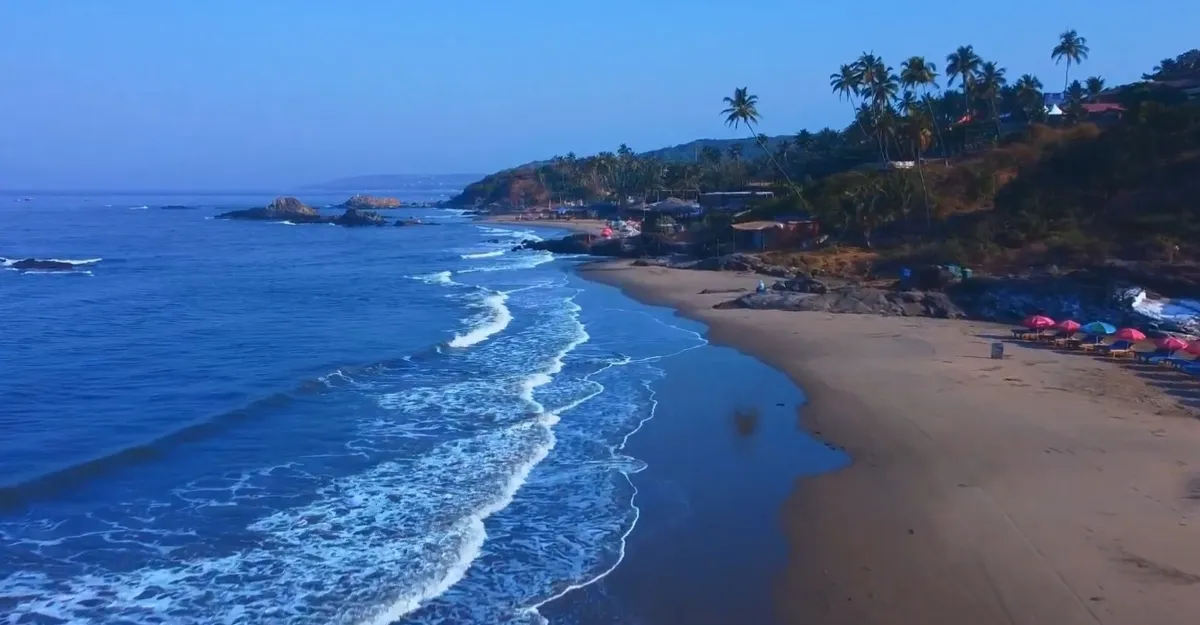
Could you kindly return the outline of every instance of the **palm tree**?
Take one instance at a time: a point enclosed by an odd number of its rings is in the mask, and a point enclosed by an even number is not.
[[[1040,80],[1031,74],[1023,74],[1015,84],[1018,98],[1029,122],[1041,120],[1045,112],[1044,98],[1042,92],[1043,86]]]
[[[936,89],[940,87],[936,81],[938,75],[936,65],[928,61],[922,56],[912,56],[901,64],[900,84],[907,89],[918,88],[921,92],[921,97],[927,106],[932,124],[938,136],[938,142],[944,154],[945,146],[941,136],[940,127],[936,122],[934,113],[928,92],[930,87]]]
[[[759,143],[760,148],[764,151],[771,162],[784,177],[788,184],[807,209],[807,205],[798,187],[793,183],[785,170],[781,167],[763,141],[759,136],[754,134],[753,124],[757,123],[760,118],[757,108],[758,96],[748,93],[748,87],[736,88],[732,97],[725,97],[723,101],[727,107],[720,113],[726,117],[726,125],[737,128],[744,123],[754,139]]]
[[[971,45],[961,46],[954,52],[948,55],[946,72],[948,77],[948,86],[953,86],[956,79],[961,81],[966,103],[966,113],[971,113],[971,92],[981,65],[982,61]]]
[[[730,159],[736,163],[740,162],[741,158],[743,154],[743,149],[741,143],[731,145],[728,150]]]
[[[1058,44],[1053,48],[1051,57],[1057,63],[1066,59],[1066,69],[1064,81],[1064,91],[1068,88],[1070,67],[1073,63],[1078,64],[1087,59],[1090,49],[1087,44],[1087,39],[1079,35],[1076,30],[1070,29],[1060,34]]]
[[[871,53],[864,52],[852,66],[859,88],[859,94],[870,103],[870,125],[875,129],[881,155],[884,161],[888,160],[887,148],[884,138],[884,124],[886,115],[891,112],[891,104],[895,99],[899,90],[899,80],[890,67],[887,67],[881,58]]]
[[[1105,82],[1103,78],[1098,76],[1088,77],[1085,83],[1085,86],[1089,96],[1093,98],[1097,96],[1104,91]]]
[[[853,99],[860,95],[862,86],[861,78],[853,64],[842,64],[838,72],[830,75],[830,85],[833,92],[838,94],[840,99],[845,98],[854,110],[858,110]],[[859,120],[860,129],[865,137],[870,135]]]
[[[987,98],[990,104],[997,134],[995,139],[999,140],[1001,132],[999,117],[996,105],[996,98],[1000,91],[1007,83],[1005,76],[1006,69],[999,67],[993,62],[989,61],[982,64],[977,81],[980,91],[980,95]]]
[[[1083,103],[1087,96],[1087,91],[1079,81],[1075,80],[1070,83],[1065,93],[1065,97],[1067,105],[1066,113],[1068,120],[1073,123],[1082,119],[1086,114]]]

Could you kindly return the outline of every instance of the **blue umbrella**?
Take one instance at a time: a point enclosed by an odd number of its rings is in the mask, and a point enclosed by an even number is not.
[[[1109,335],[1116,332],[1116,327],[1105,322],[1094,321],[1083,325],[1080,329],[1081,331],[1090,335]]]
[[[1090,335],[1095,343],[1099,343],[1102,336],[1110,335],[1116,332],[1116,327],[1105,322],[1094,321],[1081,326],[1080,331]]]

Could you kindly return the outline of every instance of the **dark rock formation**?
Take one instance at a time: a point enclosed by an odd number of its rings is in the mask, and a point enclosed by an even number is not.
[[[8,266],[20,270],[41,270],[64,271],[73,271],[80,266],[73,263],[64,262],[53,260],[48,260],[29,258],[28,259],[18,260]]]
[[[824,294],[828,292],[828,288],[826,284],[809,276],[802,275],[797,277],[777,282],[771,287],[772,290],[799,293],[803,293]]]
[[[198,208],[196,207],[181,205],[165,205],[158,208],[165,210],[192,210]]]
[[[354,195],[340,206],[347,209],[372,210],[401,208],[402,203],[399,199],[390,197],[381,197],[359,194],[361,195]]]
[[[328,221],[328,219],[322,216],[314,209],[304,204],[294,197],[279,197],[266,207],[237,210],[217,215],[218,219],[262,220],[271,221],[290,221],[294,223],[319,223]]]
[[[525,240],[513,250],[529,249],[549,251],[553,253],[566,254],[587,254],[599,256],[633,258],[642,255],[643,251],[640,244],[640,237],[612,238],[604,238],[591,234],[577,233],[558,239],[538,241]]]
[[[402,220],[398,220],[392,225],[397,226],[410,226],[433,225],[441,225],[435,222],[426,222],[419,219],[406,219]]]
[[[891,291],[874,288],[848,285],[829,289],[822,293],[795,292],[784,289],[769,291],[765,293],[751,293],[731,301],[718,304],[716,308],[739,308],[841,313],[872,314],[894,316],[921,316],[943,318],[964,318],[967,314],[952,302],[943,292]]]
[[[332,219],[331,223],[342,226],[350,227],[373,226],[383,226],[388,224],[388,220],[377,213],[372,211],[365,211],[352,208],[347,208],[343,214]]]
[[[736,253],[723,256],[703,259],[687,264],[687,268],[716,271],[736,271],[757,273],[780,278],[791,278],[801,274],[800,270],[767,263],[755,255]]]

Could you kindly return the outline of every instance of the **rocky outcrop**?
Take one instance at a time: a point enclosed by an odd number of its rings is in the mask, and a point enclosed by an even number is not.
[[[353,196],[343,203],[341,207],[348,209],[369,210],[392,209],[399,208],[403,205],[399,199],[391,197],[382,197],[358,194]]]
[[[586,254],[599,256],[625,258],[633,258],[642,255],[643,251],[639,237],[605,238],[590,234],[576,233],[559,239],[545,240],[525,240],[513,250],[527,249],[547,251],[560,254]]]
[[[319,223],[329,221],[314,209],[304,204],[294,197],[279,197],[265,207],[237,210],[217,215],[219,219],[282,221],[290,221],[294,223]]]
[[[343,214],[332,219],[331,223],[342,226],[351,227],[376,226],[383,226],[388,225],[388,220],[377,213],[372,211],[367,211],[350,208],[345,210]]]
[[[780,278],[793,278],[804,273],[799,269],[770,264],[751,254],[734,253],[727,255],[683,263],[675,263],[671,265],[681,268],[716,271],[731,271],[750,272]]]
[[[718,304],[716,308],[744,308],[762,310],[780,310],[837,313],[872,314],[890,316],[920,316],[942,318],[962,318],[967,314],[951,300],[944,292],[892,291],[882,289],[849,285],[829,289],[823,292],[797,292],[778,285],[764,293],[751,293],[731,301]],[[824,287],[823,283],[813,282]]]
[[[823,282],[806,275],[802,275],[797,277],[777,282],[770,288],[775,291],[781,291],[795,293],[801,293],[824,294],[828,292],[828,286]]]
[[[19,270],[38,270],[61,271],[73,271],[81,266],[74,263],[52,260],[48,260],[29,258],[27,259],[17,260],[5,264],[10,267]]]
[[[165,210],[193,210],[197,208],[197,207],[182,205],[165,205],[158,208]]]

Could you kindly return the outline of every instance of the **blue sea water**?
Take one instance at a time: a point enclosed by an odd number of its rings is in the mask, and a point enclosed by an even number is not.
[[[214,220],[224,210],[265,204],[270,196],[103,195],[39,196],[22,204],[0,195],[0,258],[52,258],[79,263],[74,272],[0,271],[0,613],[11,623],[540,623],[545,603],[603,577],[621,562],[640,513],[633,476],[647,465],[628,451],[629,439],[656,416],[669,364],[707,347],[698,327],[575,277],[574,260],[510,248],[522,239],[551,233],[475,224],[453,210],[406,209],[388,214],[437,221],[438,226],[350,229],[335,226]],[[393,189],[404,200],[436,199],[444,188]],[[345,194],[310,193],[299,197],[316,207],[340,202]]]
[[[639,313],[606,313],[600,300],[589,310],[579,301],[587,286],[546,253],[508,251],[531,231],[479,226],[449,211],[416,208],[396,213],[441,222],[440,226],[367,229],[213,220],[224,209],[263,204],[269,196],[127,197],[111,195],[38,197],[26,204],[0,198],[0,257],[72,259],[82,267],[71,273],[0,271],[0,360],[0,612],[14,622],[326,623],[454,622],[536,622],[538,604],[613,567],[637,515],[628,476],[642,465],[620,451],[627,437],[654,414],[653,389],[662,359],[705,344],[698,335]],[[321,206],[344,198],[309,195],[301,199]],[[407,199],[426,199],[419,190],[398,190]],[[167,204],[198,208],[163,211]]]

